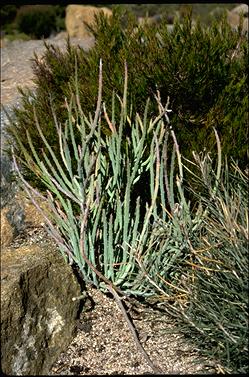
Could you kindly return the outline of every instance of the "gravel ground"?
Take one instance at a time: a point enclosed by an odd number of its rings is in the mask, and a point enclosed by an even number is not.
[[[154,374],[152,369],[137,348],[135,341],[121,312],[114,300],[93,287],[88,287],[89,298],[86,303],[78,324],[77,334],[66,351],[61,354],[51,371],[51,375],[113,375],[117,374],[125,375]],[[139,305],[136,311],[130,313],[142,344],[155,366],[161,369],[161,374],[211,374],[216,371],[207,360],[201,360],[197,350],[187,344],[183,337],[176,330],[173,320],[165,314],[152,310]]]
[[[33,57],[35,52],[39,58],[43,55],[46,49],[42,40],[31,40],[27,41],[17,41],[7,42],[5,47],[1,48],[1,105],[16,105],[20,98],[17,88],[17,86],[26,87],[34,87],[33,78],[33,73],[31,59],[35,58]],[[66,42],[67,34],[64,31],[56,36],[45,40],[46,44],[51,44],[63,50],[66,50]],[[72,45],[78,45],[86,50],[87,50],[94,45],[94,37],[90,37],[86,39],[72,38],[70,40]]]

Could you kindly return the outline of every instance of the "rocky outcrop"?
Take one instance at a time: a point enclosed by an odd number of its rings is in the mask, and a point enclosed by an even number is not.
[[[66,11],[65,23],[67,32],[69,37],[73,37],[84,38],[91,36],[91,34],[87,28],[86,24],[92,25],[96,19],[93,17],[101,12],[108,16],[112,16],[112,11],[105,7],[99,8],[92,6],[77,5],[71,4],[67,6]]]
[[[78,300],[73,301],[72,298],[80,295],[81,290],[71,269],[66,263],[55,246],[41,247],[37,245],[28,246],[13,250],[8,248],[2,251],[1,260],[1,367],[5,375],[46,375],[56,360],[69,344],[74,334],[79,304]]]

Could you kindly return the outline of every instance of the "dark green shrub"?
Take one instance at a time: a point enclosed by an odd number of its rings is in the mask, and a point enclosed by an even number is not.
[[[55,28],[56,32],[58,32],[62,30],[65,30],[65,10],[66,6],[64,5],[60,5],[58,4],[54,6],[55,11],[56,15],[55,24]]]
[[[17,12],[18,6],[13,4],[8,4],[10,5],[5,5],[1,6],[0,11],[0,21],[1,27],[4,27],[5,25],[10,23],[14,21],[15,17]]]
[[[101,57],[103,64],[103,96],[107,107],[111,104],[113,91],[122,96],[123,84],[124,61],[127,61],[129,79],[128,89],[133,109],[132,118],[136,112],[143,113],[147,97],[151,99],[148,111],[150,117],[157,113],[157,107],[154,96],[158,88],[161,94],[162,103],[166,103],[169,95],[172,110],[171,123],[177,133],[182,153],[188,158],[193,150],[211,149],[213,142],[211,133],[214,123],[212,117],[218,107],[220,116],[216,125],[222,145],[228,156],[238,159],[241,167],[245,167],[247,163],[244,140],[235,140],[234,134],[243,135],[247,126],[247,102],[248,80],[247,66],[248,48],[246,38],[242,37],[239,32],[233,32],[224,19],[221,24],[215,23],[208,29],[203,27],[198,23],[193,29],[190,17],[184,18],[182,26],[176,23],[172,34],[168,31],[166,18],[157,26],[143,25],[134,30],[137,26],[135,18],[114,8],[114,15],[109,19],[102,15],[97,17],[93,32],[96,39],[95,46],[88,52],[68,45],[67,51],[63,53],[52,46],[47,46],[43,61],[35,58],[34,63],[35,82],[37,86],[36,94],[22,91],[22,105],[20,109],[15,108],[12,123],[8,128],[9,134],[15,139],[13,132],[14,126],[27,149],[26,130],[29,130],[35,147],[39,147],[40,139],[34,126],[34,110],[45,135],[52,143],[55,153],[59,155],[59,149],[51,108],[51,100],[59,121],[63,124],[66,118],[65,98],[70,99],[75,90],[75,59],[77,63],[78,89],[81,105],[85,113],[94,111],[97,99],[98,66]],[[102,124],[104,134],[108,132],[104,118]],[[238,56],[234,59],[233,52],[237,47]],[[15,152],[21,156],[21,152],[16,145]],[[35,179],[30,172],[29,180]],[[234,96],[235,87],[239,97]]]
[[[51,5],[24,5],[19,9],[17,13],[16,20],[17,27],[19,31],[31,36],[33,38],[37,38],[37,39],[49,37],[53,30],[55,32],[55,19],[56,21],[55,8]]]
[[[210,110],[203,128],[196,136],[195,144],[197,148],[204,139],[203,145],[207,150],[214,151],[215,145],[214,137],[211,130],[213,125],[219,131],[222,136],[222,145],[223,153],[228,156],[232,153],[233,157],[240,166],[246,166],[246,159],[248,151],[248,144],[249,140],[248,129],[248,84],[247,77],[245,76],[239,80],[235,78],[226,86],[220,95],[216,103]]]
[[[16,26],[14,21],[16,16],[17,11],[20,6],[16,5],[2,5],[0,9],[0,17],[1,33],[1,37],[6,36],[10,34],[14,34],[16,30]]]

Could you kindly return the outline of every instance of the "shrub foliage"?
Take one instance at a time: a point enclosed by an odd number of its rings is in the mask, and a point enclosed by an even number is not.
[[[188,16],[181,26],[177,21],[171,34],[164,20],[157,27],[148,25],[138,26],[132,15],[125,15],[116,9],[112,18],[98,16],[92,31],[96,39],[95,46],[88,52],[68,44],[66,54],[47,44],[43,60],[34,59],[36,91],[22,90],[22,108],[15,108],[8,127],[16,167],[29,195],[41,210],[35,197],[42,196],[49,203],[50,213],[43,213],[51,233],[57,242],[65,259],[78,266],[85,280],[104,290],[110,282],[119,292],[142,297],[176,317],[183,332],[196,343],[201,344],[203,352],[221,361],[224,371],[246,373],[247,369],[248,303],[247,261],[248,255],[248,204],[246,200],[246,186],[249,179],[240,168],[247,167],[245,131],[248,125],[248,91],[247,68],[248,46],[241,32],[233,32],[224,20],[204,29],[198,22],[194,27]],[[165,105],[170,97],[172,110],[170,127]],[[125,61],[128,67],[129,81],[123,74]],[[222,162],[222,148],[227,158],[227,163]],[[47,194],[38,192],[36,187],[48,190]],[[218,154],[213,154],[217,144]],[[101,65],[99,82],[99,61]]]
[[[128,103],[126,74],[124,94],[121,99],[118,95],[113,96],[111,109],[105,108],[102,95],[102,80],[99,81],[98,102],[95,114],[86,116],[82,109],[77,90],[69,105],[66,101],[67,119],[64,125],[59,123],[53,108],[54,122],[59,144],[60,162],[55,155],[50,140],[46,139],[36,117],[35,126],[41,137],[41,145],[36,150],[28,131],[27,136],[29,151],[16,133],[16,137],[24,157],[23,162],[47,187],[47,195],[42,195],[25,180],[20,172],[20,158],[15,154],[15,165],[28,194],[43,214],[50,231],[66,260],[78,267],[84,279],[104,291],[113,283],[117,293],[141,297],[175,316],[182,331],[197,344],[201,344],[202,352],[218,361],[225,372],[246,372],[248,324],[247,318],[248,304],[247,260],[248,256],[248,204],[246,198],[248,178],[235,163],[231,170],[222,161],[220,141],[217,132],[214,132],[218,148],[217,169],[214,171],[210,153],[194,154],[191,164],[198,173],[190,172],[203,188],[202,193],[194,191],[195,202],[191,203],[186,197],[186,190],[194,190],[183,178],[188,170],[167,115],[170,110],[161,103],[159,93],[156,98],[159,109],[158,117],[148,118],[148,101],[143,116],[138,115],[131,121]],[[142,180],[144,171],[148,173],[147,186],[149,197],[145,202],[144,191],[135,189],[136,184]],[[102,112],[111,132],[102,138]],[[46,210],[40,207],[36,198],[42,196],[47,202]],[[172,152],[168,153],[169,139],[173,142]],[[80,142],[76,143],[76,129],[80,137]]]
[[[24,5],[18,9],[15,21],[17,28],[19,32],[24,33],[35,39],[45,38],[49,37],[52,31],[55,31],[56,18],[56,14],[55,9],[52,5],[45,5],[39,4],[41,5]]]
[[[130,79],[128,84],[129,100],[133,107],[131,116],[135,116],[136,111],[143,112],[145,102],[149,96],[153,100],[156,90],[160,91],[163,104],[170,96],[173,112],[172,123],[178,134],[178,140],[186,157],[191,155],[191,150],[214,150],[215,141],[212,129],[214,122],[221,138],[222,147],[229,158],[232,157],[239,162],[241,167],[246,167],[246,152],[247,138],[246,131],[248,124],[248,72],[247,68],[248,48],[246,39],[238,32],[233,32],[224,19],[220,24],[214,22],[210,28],[205,28],[198,23],[194,27],[190,18],[186,17],[181,26],[177,21],[172,32],[168,32],[166,20],[162,21],[158,26],[152,25],[137,26],[136,21],[132,15],[123,13],[117,8],[110,19],[102,15],[96,17],[96,22],[92,30],[96,40],[95,46],[87,53],[78,47],[71,46],[69,41],[65,54],[53,46],[47,44],[44,59],[34,58],[34,71],[37,88],[36,92],[22,91],[22,107],[14,110],[14,115],[7,132],[15,139],[14,129],[27,147],[26,130],[30,132],[35,147],[39,147],[40,137],[34,125],[34,110],[45,136],[51,141],[54,151],[59,158],[58,138],[55,132],[51,107],[51,99],[59,119],[62,123],[66,120],[65,98],[69,99],[75,88],[75,60],[78,67],[78,88],[80,101],[86,113],[94,111],[97,96],[98,64],[100,57],[103,62],[103,71],[104,93],[107,107],[111,104],[113,91],[122,96],[124,61],[127,61]],[[157,110],[155,101],[151,101],[148,112],[151,117]],[[109,132],[103,121],[103,133]],[[22,153],[16,144],[16,153]],[[35,179],[31,172],[29,180]]]

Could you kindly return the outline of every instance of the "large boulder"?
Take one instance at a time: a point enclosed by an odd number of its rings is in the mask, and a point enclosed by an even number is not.
[[[242,4],[237,6],[231,10],[232,13],[240,15],[241,13],[243,16],[244,17],[248,17],[248,5],[246,4]]]
[[[236,30],[238,27],[240,23],[240,19],[241,15],[243,16],[242,29],[243,33],[248,34],[248,5],[244,4],[240,4],[242,5],[236,7],[230,11],[227,11],[227,17],[228,21],[232,28]]]
[[[6,248],[2,250],[1,261],[1,362],[2,372],[7,375],[44,375],[48,374],[52,365],[69,344],[75,334],[76,319],[79,309],[79,300],[71,300],[81,294],[80,286],[75,277],[70,266],[66,263],[53,243],[42,246],[34,245],[17,249]]]
[[[112,11],[105,7],[101,7],[99,8],[92,6],[77,5],[71,4],[67,6],[66,11],[65,23],[67,32],[70,38],[71,37],[84,38],[92,36],[87,28],[86,24],[92,25],[96,19],[93,17],[101,12],[108,16],[112,16]]]

